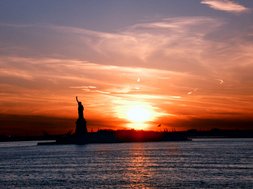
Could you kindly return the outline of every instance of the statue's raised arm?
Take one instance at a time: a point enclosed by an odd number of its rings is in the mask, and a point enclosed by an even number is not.
[[[78,96],[76,96],[76,98],[77,104],[79,101],[78,100]]]

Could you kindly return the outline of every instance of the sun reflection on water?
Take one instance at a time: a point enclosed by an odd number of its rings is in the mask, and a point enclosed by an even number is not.
[[[130,181],[130,187],[145,188],[149,188],[148,186],[150,179],[151,181],[154,175],[150,168],[151,166],[155,166],[151,159],[149,158],[148,154],[144,153],[146,152],[143,148],[143,143],[134,143],[133,145],[133,149],[131,152],[129,161],[127,165],[127,171],[128,169],[126,176]]]

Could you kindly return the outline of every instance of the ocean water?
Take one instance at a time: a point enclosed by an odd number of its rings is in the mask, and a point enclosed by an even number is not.
[[[0,143],[0,188],[249,188],[253,188],[253,139],[197,139],[190,142],[173,142],[139,143],[105,144],[71,145],[36,146],[36,142],[10,142]]]

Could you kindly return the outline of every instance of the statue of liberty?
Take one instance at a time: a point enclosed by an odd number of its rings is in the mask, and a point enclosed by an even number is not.
[[[83,114],[84,108],[82,104],[82,102],[78,101],[78,97],[76,95],[76,100],[78,104],[78,119],[84,119],[84,115]]]
[[[87,134],[86,119],[85,121],[83,110],[84,112],[84,105],[83,107],[82,102],[79,101],[77,96],[76,95],[76,99],[78,106],[78,118],[76,122],[76,129],[75,133],[77,137],[81,137]]]

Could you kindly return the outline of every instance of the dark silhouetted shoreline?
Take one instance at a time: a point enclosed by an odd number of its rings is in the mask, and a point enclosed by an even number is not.
[[[134,142],[149,142],[170,141],[187,141],[191,140],[186,136],[184,132],[166,132],[168,131],[163,132],[147,131],[139,130],[141,131],[133,130],[98,130],[100,131],[88,133],[85,135],[80,136],[76,135],[72,135],[64,136],[56,140],[56,142],[48,143],[38,143],[41,144],[78,144],[99,143],[113,143]]]
[[[167,131],[162,132],[150,131],[123,130],[100,130],[96,132],[89,132],[88,135],[96,138],[102,141],[103,140],[108,142],[110,137],[115,135],[122,138],[122,142],[131,141],[162,141],[157,139],[163,135],[168,136],[182,136],[188,138],[244,138],[253,138],[253,130],[230,130],[214,129],[205,131],[201,131],[193,129],[185,131],[175,131],[171,132]],[[40,136],[10,136],[0,135],[0,142],[13,141],[24,141],[47,140],[60,140],[67,137],[71,137],[72,136],[71,132],[63,135],[56,135],[44,134]],[[152,136],[156,136],[152,140]]]

